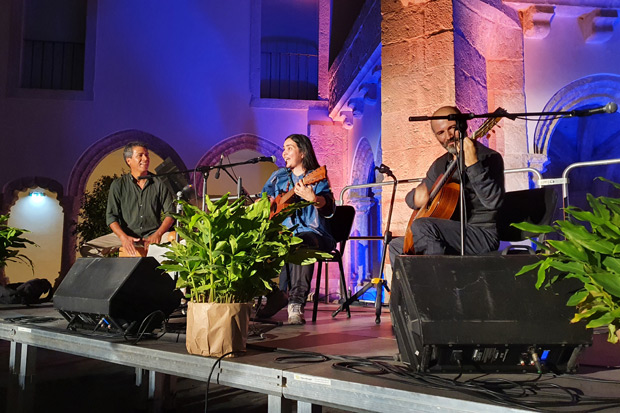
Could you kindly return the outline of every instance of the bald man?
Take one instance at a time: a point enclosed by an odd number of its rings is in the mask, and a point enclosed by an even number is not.
[[[463,140],[464,150],[464,188],[466,203],[465,255],[475,255],[497,250],[499,245],[496,223],[498,210],[502,202],[504,193],[504,165],[502,157],[499,153],[467,137]],[[413,237],[415,253],[421,255],[460,255],[460,208],[458,204],[450,219],[428,217],[415,219],[411,226]],[[452,160],[456,158],[459,148],[458,133],[455,120],[440,119],[431,121],[431,129],[438,142],[446,149],[446,153],[433,162],[422,182],[406,196],[406,204],[413,209],[419,209],[427,204],[432,186],[445,171]],[[395,238],[389,245],[391,262],[394,263],[395,256],[403,253],[404,238]],[[438,109],[432,116],[444,116],[461,113],[456,107],[445,106]],[[460,176],[457,169],[451,179],[460,184]]]

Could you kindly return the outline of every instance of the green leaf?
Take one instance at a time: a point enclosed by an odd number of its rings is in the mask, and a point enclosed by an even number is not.
[[[589,295],[590,294],[586,291],[580,290],[572,295],[569,299],[566,304],[568,306],[576,306],[584,301]]]
[[[575,260],[588,261],[588,257],[583,247],[574,243],[574,242],[569,240],[563,241],[552,240],[548,240],[547,243],[561,253]]]
[[[611,256],[609,256],[604,259],[603,259],[602,263],[604,267],[618,274],[620,274],[620,258],[616,258]]]
[[[545,234],[555,232],[555,228],[551,226],[547,225],[538,225],[527,222],[523,222],[519,223],[513,223],[510,225],[524,231],[537,234]]]
[[[611,314],[607,313],[598,318],[592,320],[587,323],[586,328],[596,328],[604,326],[609,324],[613,322],[615,318]]]
[[[613,273],[591,273],[590,277],[606,291],[616,297],[620,298],[620,275]]]
[[[515,275],[516,276],[517,276],[530,272],[538,267],[542,264],[542,261],[537,261],[535,263],[523,266]]]

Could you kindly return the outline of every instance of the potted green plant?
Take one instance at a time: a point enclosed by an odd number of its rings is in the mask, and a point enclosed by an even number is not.
[[[20,262],[28,264],[34,272],[33,262],[28,257],[21,253],[20,249],[24,248],[28,245],[36,245],[35,243],[27,239],[22,236],[27,230],[20,229],[11,227],[7,225],[9,215],[0,215],[0,272],[3,272],[8,262]]]
[[[577,312],[571,322],[587,321],[586,328],[608,327],[608,342],[617,343],[620,337],[620,199],[602,196],[597,198],[588,193],[587,198],[591,211],[586,211],[576,207],[569,206],[564,210],[574,220],[563,220],[554,222],[551,226],[542,226],[525,223],[513,224],[519,229],[542,234],[557,233],[561,235],[562,240],[549,239],[537,244],[544,259],[534,264],[523,267],[517,275],[537,270],[536,289],[567,279],[577,279],[584,285],[568,299],[567,305],[576,307]],[[620,185],[603,178],[598,178],[611,184],[620,191]]]
[[[177,287],[189,289],[188,302],[186,345],[189,353],[219,357],[229,352],[245,350],[251,306],[250,302],[256,297],[264,294],[271,289],[270,280],[275,279],[286,262],[308,264],[330,254],[298,247],[302,240],[294,236],[292,230],[282,225],[285,218],[298,208],[308,206],[307,202],[292,205],[270,219],[270,201],[264,194],[262,199],[250,205],[244,205],[244,199],[239,199],[229,204],[228,195],[215,202],[206,199],[207,212],[180,200],[183,214],[173,216],[178,221],[175,228],[183,242],[171,242],[162,267],[166,271],[178,273]]]

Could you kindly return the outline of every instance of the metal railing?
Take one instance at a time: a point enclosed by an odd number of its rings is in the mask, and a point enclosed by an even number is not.
[[[394,186],[394,181],[384,181],[384,182],[350,185],[346,186],[341,190],[339,200],[337,201],[337,205],[344,205],[344,196],[347,191],[367,188],[378,187],[388,185]],[[540,187],[540,181],[543,181],[542,174],[534,168],[528,167],[523,168],[506,169],[503,174],[522,173],[526,172],[531,173],[536,176],[536,181]],[[349,240],[383,240],[384,236],[373,236],[370,235],[366,236],[350,236]],[[410,178],[410,179],[397,180],[397,184],[406,183],[414,183],[421,182],[424,178]]]

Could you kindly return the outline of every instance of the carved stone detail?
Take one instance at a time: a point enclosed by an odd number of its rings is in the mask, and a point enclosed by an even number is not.
[[[589,43],[602,43],[607,41],[613,36],[614,24],[618,19],[618,10],[602,9],[595,9],[587,13],[583,14],[578,17],[578,23],[585,41]]]
[[[532,5],[526,8],[518,10],[522,28],[523,29],[524,37],[538,39],[543,39],[549,34],[551,21],[555,14],[555,7],[546,5]]]

